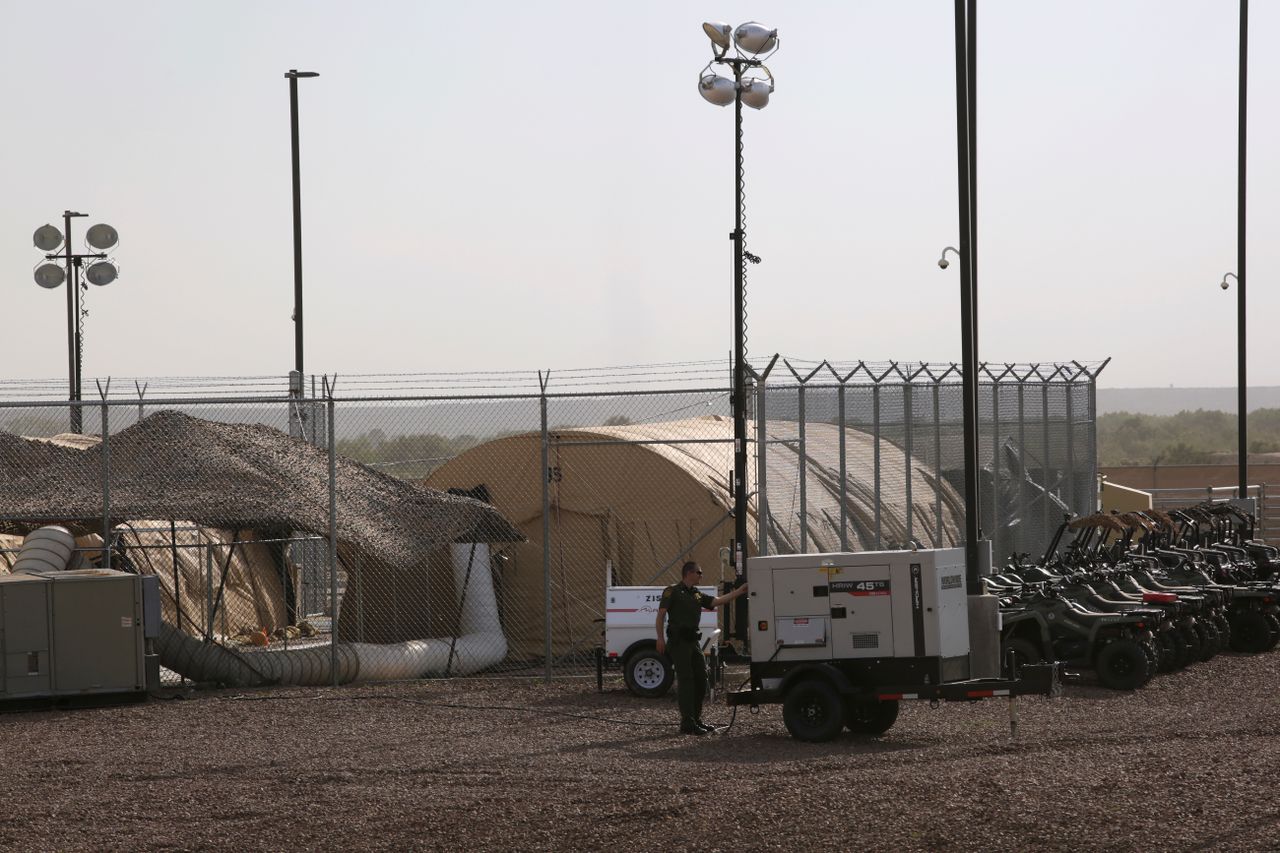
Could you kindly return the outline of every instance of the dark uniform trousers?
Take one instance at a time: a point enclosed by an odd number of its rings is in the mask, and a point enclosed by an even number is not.
[[[676,675],[678,701],[682,722],[691,722],[701,719],[701,711],[707,687],[706,666],[698,641],[668,639],[667,652],[673,663]]]

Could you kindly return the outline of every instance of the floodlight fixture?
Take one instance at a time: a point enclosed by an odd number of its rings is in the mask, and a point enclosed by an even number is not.
[[[705,100],[714,105],[724,107],[733,103],[737,92],[737,86],[733,80],[709,71],[704,70],[698,83],[699,92]]]
[[[704,22],[702,26],[704,31],[713,44],[713,50],[719,56],[723,56],[731,46],[732,26],[723,22]],[[720,48],[716,52],[715,48]]]
[[[1228,278],[1235,278],[1238,284],[1239,280],[1235,273],[1227,272],[1220,283],[1221,290],[1227,290],[1231,287]]]
[[[88,266],[85,272],[86,279],[92,284],[96,286],[104,286],[116,280],[118,273],[116,266],[110,262],[105,261],[98,261]]]
[[[766,77],[759,77],[743,78],[741,85],[741,95],[743,103],[751,108],[759,110],[768,105],[769,97],[774,90],[774,81],[772,75],[766,67],[760,66]]]
[[[115,228],[105,223],[99,223],[90,227],[86,234],[86,242],[92,247],[100,251],[109,250],[119,242],[119,235]]]
[[[940,269],[946,270],[950,264],[946,257],[948,252],[954,253],[959,260],[960,254],[958,250],[951,246],[944,247],[944,249],[937,263]]]
[[[739,26],[733,35],[738,49],[753,56],[770,52],[775,49],[778,43],[777,30],[765,26],[757,22],[748,22]]]
[[[43,263],[34,270],[34,280],[41,288],[54,289],[60,286],[65,279],[65,272],[60,265],[53,263]]]
[[[60,247],[63,241],[62,231],[50,224],[45,224],[36,229],[33,235],[34,246],[42,251],[51,252]]]

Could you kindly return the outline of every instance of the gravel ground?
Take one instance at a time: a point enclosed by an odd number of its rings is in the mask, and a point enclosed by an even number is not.
[[[616,682],[597,695],[593,681],[456,680],[345,688],[197,693],[188,701],[154,701],[140,706],[0,715],[0,766],[6,807],[0,811],[0,849],[486,849],[575,850],[1031,849],[1256,850],[1280,848],[1280,807],[1276,795],[1279,652],[1259,657],[1222,656],[1127,695],[1070,683],[1063,698],[1021,700],[1021,734],[1011,742],[1005,700],[940,706],[906,702],[897,725],[881,738],[810,745],[789,739],[776,706],[751,716],[744,708],[731,732],[703,739],[676,736],[674,701],[633,699]],[[478,706],[519,706],[532,711],[490,710]],[[724,708],[712,708],[708,718],[729,719]]]

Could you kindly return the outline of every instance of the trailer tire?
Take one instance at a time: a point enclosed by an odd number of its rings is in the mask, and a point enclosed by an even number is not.
[[[799,740],[809,742],[823,742],[831,740],[838,736],[844,725],[844,708],[839,694],[827,681],[807,677],[790,688],[783,701],[783,717],[786,727],[792,736]]]
[[[669,691],[674,679],[674,671],[671,661],[653,647],[640,649],[628,655],[623,665],[624,681],[629,691],[635,695],[650,698],[663,696]]]
[[[1148,659],[1146,653],[1138,642],[1126,639],[1112,641],[1102,648],[1097,657],[1095,664],[1095,670],[1100,682],[1107,688],[1117,690],[1133,690],[1143,686],[1150,678]]]
[[[845,726],[855,735],[879,736],[889,730],[895,724],[899,711],[899,700],[889,700],[859,699],[848,697],[845,703]]]

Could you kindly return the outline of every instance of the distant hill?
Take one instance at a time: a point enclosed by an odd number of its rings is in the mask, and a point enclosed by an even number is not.
[[[1184,411],[1208,410],[1232,413],[1236,411],[1236,388],[1172,388],[1099,388],[1097,392],[1098,415],[1120,412],[1155,415],[1172,415]],[[1250,412],[1266,408],[1280,408],[1280,386],[1259,386],[1248,389],[1248,407]]]

